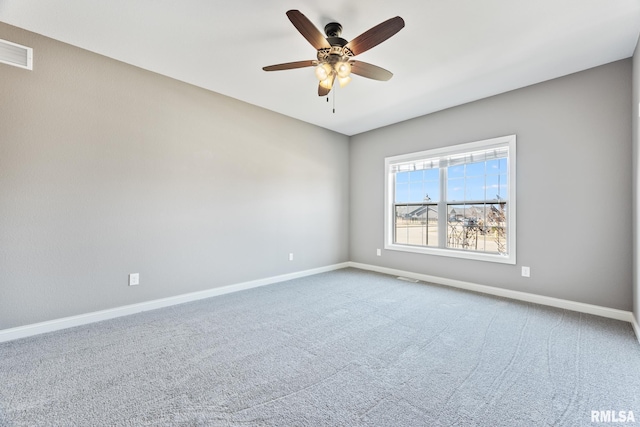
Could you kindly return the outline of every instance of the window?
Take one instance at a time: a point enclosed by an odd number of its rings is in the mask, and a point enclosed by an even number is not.
[[[516,136],[513,135],[437,149],[385,158],[385,245],[386,249],[515,264],[515,150]]]

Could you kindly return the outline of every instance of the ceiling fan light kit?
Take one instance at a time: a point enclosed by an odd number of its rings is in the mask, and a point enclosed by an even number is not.
[[[380,67],[360,61],[352,60],[355,56],[364,52],[381,43],[394,35],[404,27],[404,20],[398,16],[390,19],[368,30],[349,42],[341,37],[342,27],[339,23],[333,22],[326,25],[324,29],[326,37],[298,10],[289,10],[286,14],[294,26],[317,51],[317,60],[299,61],[263,67],[264,71],[276,71],[315,66],[315,75],[319,82],[318,89],[318,96],[326,96],[331,90],[337,79],[340,87],[346,86],[351,80],[351,73],[370,79],[382,81],[390,80],[392,73]]]

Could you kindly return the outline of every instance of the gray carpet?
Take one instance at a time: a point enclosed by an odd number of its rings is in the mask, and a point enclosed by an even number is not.
[[[0,426],[128,426],[151,425],[228,426],[592,426],[591,410],[633,411],[640,425],[640,347],[628,323],[432,285],[403,282],[389,276],[352,269],[346,269],[16,341],[0,344]]]

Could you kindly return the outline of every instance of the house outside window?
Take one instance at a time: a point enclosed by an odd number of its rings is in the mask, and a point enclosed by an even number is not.
[[[385,249],[515,264],[516,196],[515,192],[516,136],[511,135],[491,139],[385,158]]]

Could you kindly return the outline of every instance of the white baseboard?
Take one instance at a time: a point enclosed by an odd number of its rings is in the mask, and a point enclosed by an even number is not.
[[[349,266],[361,269],[397,276],[407,277],[418,280],[497,296],[523,301],[590,314],[613,319],[630,322],[634,327],[636,335],[640,341],[640,330],[634,317],[632,312],[561,299],[517,291],[494,287],[462,281],[433,276],[400,270],[353,262],[349,262]]]
[[[37,323],[8,329],[0,330],[0,343],[45,333],[96,322],[175,305],[244,290],[317,274],[349,267],[349,263],[342,263],[328,266],[261,279],[185,294],[104,310]]]
[[[235,284],[171,297],[104,310],[38,323],[8,329],[0,330],[0,343],[96,322],[212,297],[317,274],[349,267],[392,275],[412,278],[423,281],[528,302],[630,322],[640,343],[640,327],[632,312],[561,299],[456,280],[401,270],[353,262],[346,262],[328,266]]]
[[[640,325],[639,325],[637,320],[634,315],[632,322],[631,322],[635,333],[639,343],[640,343]]]

